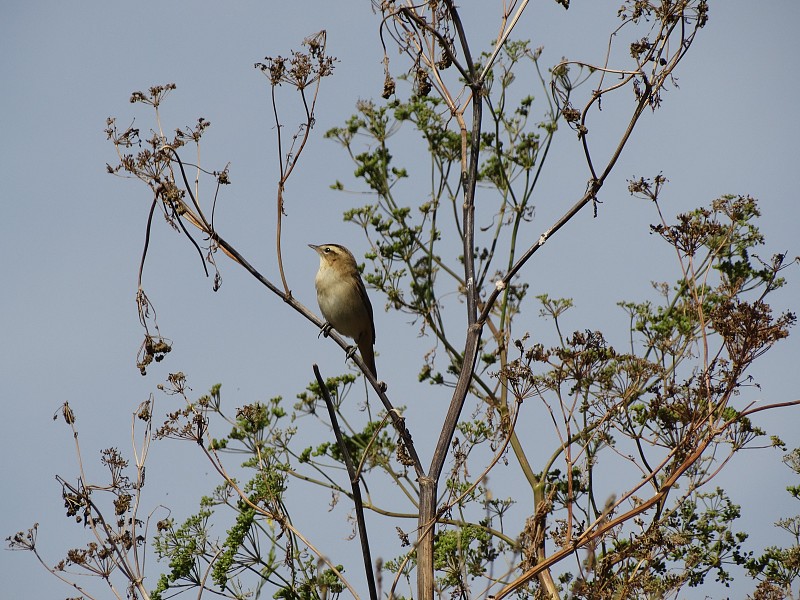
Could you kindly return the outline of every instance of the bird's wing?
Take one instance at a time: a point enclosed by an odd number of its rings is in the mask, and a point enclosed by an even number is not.
[[[359,294],[363,301],[368,313],[371,330],[371,340],[374,345],[376,334],[374,324],[373,310],[363,281],[358,273],[356,273],[356,277]]]

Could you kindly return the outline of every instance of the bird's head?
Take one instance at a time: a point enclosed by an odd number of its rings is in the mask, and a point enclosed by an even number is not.
[[[309,244],[309,247],[316,251],[320,258],[320,266],[335,267],[343,268],[356,267],[356,262],[355,258],[349,250],[343,246],[336,244],[329,244],[317,245]]]

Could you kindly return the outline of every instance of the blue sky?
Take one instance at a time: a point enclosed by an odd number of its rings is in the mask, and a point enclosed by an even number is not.
[[[113,445],[129,451],[130,414],[172,370],[185,370],[196,395],[220,381],[230,407],[279,394],[291,398],[309,378],[311,361],[330,373],[342,369],[339,348],[318,339],[314,329],[220,256],[224,288],[215,294],[203,276],[193,249],[158,223],[144,283],[167,335],[176,341],[172,355],[143,379],[133,364],[141,336],[134,301],[137,271],[149,201],[145,187],[107,175],[104,166],[116,158],[103,133],[107,116],[148,129],[150,114],[127,103],[130,93],[160,82],[178,84],[162,113],[170,128],[192,124],[201,115],[213,123],[203,145],[204,165],[219,169],[230,160],[233,185],[226,191],[217,226],[269,277],[278,280],[272,253],[277,162],[267,82],[252,66],[266,55],[286,55],[308,35],[326,28],[329,49],[340,61],[321,93],[317,127],[299,171],[289,185],[284,245],[295,296],[315,310],[313,279],[318,260],[306,243],[342,242],[362,256],[366,248],[356,229],[339,216],[355,200],[328,189],[334,179],[351,180],[352,167],[346,155],[321,135],[351,114],[357,99],[379,97],[383,81],[376,17],[367,3],[295,2],[84,2],[80,4],[48,1],[6,5],[1,23],[0,170],[2,269],[5,291],[0,297],[4,420],[0,424],[5,492],[0,499],[2,537],[41,522],[40,542],[52,561],[78,531],[65,521],[55,475],[76,473],[72,436],[52,415],[66,399],[77,413],[85,461],[94,469],[98,450]],[[762,3],[734,0],[712,3],[709,23],[677,71],[678,83],[655,114],[647,113],[601,195],[600,215],[582,214],[537,254],[533,292],[576,298],[571,330],[622,322],[615,301],[648,294],[649,224],[657,220],[651,208],[628,197],[626,178],[663,172],[669,180],[666,205],[671,214],[706,204],[723,193],[750,194],[760,199],[768,252],[799,253],[800,206],[796,192],[798,122],[791,111],[800,89],[795,73],[800,46],[796,32],[800,5],[790,0]],[[784,489],[788,472],[771,452],[742,454],[719,479],[737,503],[759,509],[744,516],[762,544],[781,543],[770,523],[796,511]],[[543,46],[545,65],[564,57],[594,61],[604,52],[607,32],[595,34],[590,24],[600,22],[595,3],[575,0],[567,14],[553,2],[532,3],[515,36]],[[392,364],[390,387],[401,396],[431,395],[432,404],[421,408],[408,399],[410,421],[438,414],[447,405],[440,392],[415,387],[417,365],[407,348],[425,348],[401,315],[381,311],[382,301],[374,296],[379,364]],[[564,130],[554,145],[555,158],[528,242],[532,242],[583,191],[587,178],[573,133]],[[170,482],[170,467],[186,475],[161,498],[154,484],[148,499],[188,512],[214,481],[206,467],[178,443],[163,443],[153,449],[153,481]],[[30,555],[3,552],[0,568],[9,597],[64,597],[70,591],[39,568]],[[763,387],[755,399],[784,401],[798,398],[797,337],[774,349],[755,374]],[[497,34],[494,2],[464,9],[475,44]],[[797,409],[764,417],[762,424],[793,447],[800,446]],[[794,268],[788,286],[776,296],[776,309],[798,309],[800,279]],[[158,397],[160,409],[167,410],[170,400]]]

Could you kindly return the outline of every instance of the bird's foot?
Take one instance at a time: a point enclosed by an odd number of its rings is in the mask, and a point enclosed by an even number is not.
[[[347,347],[346,352],[346,360],[353,358],[353,357],[358,349],[356,345],[351,345]]]
[[[329,335],[332,328],[331,324],[327,322],[325,322],[321,329],[320,334],[317,336],[321,335],[327,338]]]

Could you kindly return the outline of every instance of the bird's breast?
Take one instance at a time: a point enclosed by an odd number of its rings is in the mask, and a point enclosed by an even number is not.
[[[362,300],[357,286],[331,269],[320,269],[315,279],[318,304],[323,315],[328,323],[341,334],[357,340],[367,327],[369,316]]]

